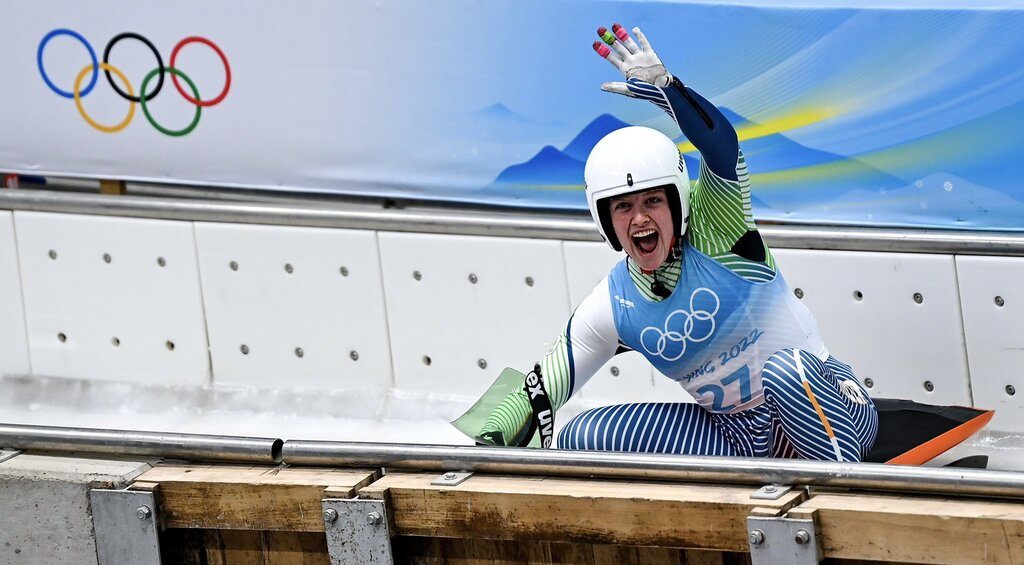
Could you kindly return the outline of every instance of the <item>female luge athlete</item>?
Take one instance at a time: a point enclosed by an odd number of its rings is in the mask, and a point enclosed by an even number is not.
[[[590,210],[601,234],[612,248],[627,255],[576,309],[556,343],[522,389],[508,395],[488,417],[477,439],[493,445],[515,444],[529,426],[533,412],[527,390],[535,390],[540,374],[553,411],[558,409],[612,356],[626,348],[640,352],[662,373],[676,381],[697,399],[697,403],[636,403],[602,407],[583,412],[566,424],[558,436],[559,448],[667,453],[860,461],[875,441],[878,420],[874,405],[847,365],[832,357],[824,346],[812,314],[789,290],[752,218],[748,172],[735,130],[718,109],[668,72],[638,27],[633,29],[637,42],[617,23],[611,31],[601,28],[594,49],[626,75],[626,83],[605,83],[602,90],[653,102],[669,114],[701,154],[700,172],[691,191],[685,164],[674,142],[654,129],[630,126],[607,135],[593,148],[585,167],[586,193]]]

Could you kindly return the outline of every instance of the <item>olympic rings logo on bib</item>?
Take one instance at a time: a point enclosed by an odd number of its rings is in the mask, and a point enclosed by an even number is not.
[[[716,327],[714,318],[720,307],[719,297],[710,289],[702,287],[694,290],[689,300],[690,310],[678,309],[669,314],[664,323],[664,329],[653,326],[646,327],[640,334],[641,344],[648,354],[658,356],[667,361],[676,361],[684,356],[688,342],[697,343],[705,341],[713,335]]]
[[[126,128],[131,122],[135,113],[135,104],[139,103],[147,120],[157,130],[169,136],[179,137],[191,133],[199,123],[202,108],[216,105],[223,101],[227,95],[231,84],[231,70],[226,56],[216,44],[206,38],[195,36],[187,37],[178,42],[172,50],[169,65],[165,67],[162,58],[153,43],[140,34],[129,32],[118,34],[107,43],[103,53],[102,62],[98,60],[91,44],[80,34],[71,29],[53,29],[42,38],[37,51],[37,65],[43,80],[51,90],[62,97],[74,100],[79,113],[88,124],[98,130],[109,133],[116,133]],[[203,100],[191,78],[174,65],[181,48],[192,43],[203,44],[212,49],[222,61],[225,72],[225,83],[220,93],[212,99]],[[91,61],[75,77],[72,91],[63,90],[55,85],[45,71],[43,63],[43,52],[50,40],[61,35],[68,36],[80,42],[88,51]],[[179,130],[172,130],[158,123],[152,115],[147,105],[160,93],[164,85],[164,75],[170,73],[175,88],[184,99],[195,106],[195,114],[190,124]],[[117,43],[125,39],[134,39],[143,43],[155,56],[157,66],[142,79],[137,96],[128,78],[121,70],[109,63],[110,52]],[[127,114],[121,122],[111,125],[98,123],[85,110],[82,99],[90,93],[96,84],[100,69],[104,72],[108,82],[115,92],[129,103]],[[158,80],[150,93],[147,87],[154,78]],[[179,78],[187,84],[191,95],[181,85]],[[116,75],[125,88],[119,86],[112,75]],[[90,78],[84,89],[82,83],[88,74]]]

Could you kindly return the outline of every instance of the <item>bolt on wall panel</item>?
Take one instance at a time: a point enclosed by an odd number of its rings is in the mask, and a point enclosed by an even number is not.
[[[391,386],[390,358],[376,234],[369,231],[297,227],[196,223],[196,229],[215,383],[266,388],[304,389],[358,393],[384,390]]]
[[[507,366],[525,372],[540,360],[563,328],[569,313],[561,241],[381,232],[380,244],[397,389],[469,397],[480,395]]]
[[[14,212],[31,358],[34,375],[125,381],[159,385],[207,385],[210,371],[192,224],[188,222],[30,212]]]
[[[817,321],[827,347],[833,356],[850,365],[872,395],[877,397],[909,399],[930,404],[971,404],[967,362],[953,256],[895,253],[779,249],[773,251],[789,287],[810,309]]]
[[[1000,431],[1024,432],[1024,259],[1001,257],[973,257],[959,256],[956,260],[964,321],[973,397],[976,407],[997,410],[989,428]]]

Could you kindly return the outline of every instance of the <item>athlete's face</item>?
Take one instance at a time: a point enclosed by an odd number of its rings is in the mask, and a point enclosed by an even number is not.
[[[652,271],[661,265],[669,255],[673,239],[671,211],[663,187],[651,190],[610,198],[610,213],[615,233],[624,250],[642,270]]]

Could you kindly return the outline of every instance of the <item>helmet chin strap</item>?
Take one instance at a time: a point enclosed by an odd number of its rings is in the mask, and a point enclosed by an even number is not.
[[[669,255],[666,261],[673,261],[681,259],[682,255],[682,239],[678,236],[674,236],[673,243],[670,250]]]

